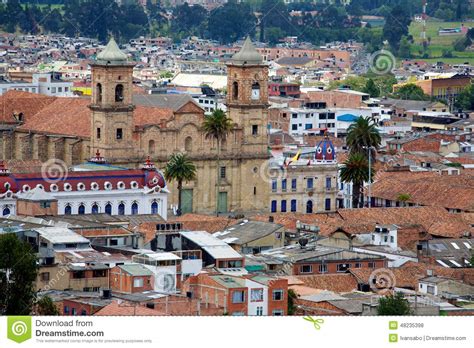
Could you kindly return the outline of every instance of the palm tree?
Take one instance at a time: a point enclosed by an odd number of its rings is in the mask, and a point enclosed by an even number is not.
[[[201,127],[201,129],[204,134],[206,139],[215,139],[217,143],[217,154],[216,158],[217,166],[216,198],[216,216],[218,213],[218,197],[220,177],[219,173],[220,169],[220,156],[222,141],[226,139],[228,135],[234,126],[231,119],[227,116],[225,112],[217,108],[211,115],[206,117]]]
[[[196,167],[189,159],[185,154],[180,153],[172,154],[164,170],[164,175],[167,181],[177,181],[178,197],[178,208],[177,215],[181,215],[181,210],[182,206],[181,197],[182,185],[183,181],[193,181],[196,177]]]
[[[376,127],[376,122],[372,118],[368,117],[359,117],[356,122],[349,126],[348,131],[346,142],[350,149],[351,154],[354,153],[363,153],[367,158],[367,152],[369,148],[373,148],[377,149],[381,142],[381,137],[377,128]],[[371,160],[375,160],[374,155],[371,151],[372,156]]]
[[[353,208],[363,207],[363,183],[369,181],[368,160],[363,153],[352,153],[349,157],[343,164],[343,166],[340,170],[340,177],[343,182],[352,182],[353,186],[353,192],[352,196]],[[372,171],[372,178],[374,173]]]

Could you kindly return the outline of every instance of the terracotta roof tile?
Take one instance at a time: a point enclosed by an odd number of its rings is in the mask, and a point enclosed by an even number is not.
[[[118,301],[114,301],[101,309],[94,314],[96,316],[155,316],[164,315],[164,313],[136,304],[131,303],[123,302],[119,304]]]
[[[337,292],[350,292],[357,289],[357,282],[355,277],[351,274],[323,274],[325,275],[320,275],[298,276],[297,279],[303,282],[306,286],[317,289],[326,290]]]

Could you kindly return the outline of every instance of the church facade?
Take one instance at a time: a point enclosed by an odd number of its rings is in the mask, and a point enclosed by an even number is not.
[[[183,212],[213,213],[269,212],[269,186],[262,173],[269,160],[267,127],[268,121],[268,70],[261,57],[248,39],[228,65],[228,114],[235,126],[222,144],[219,169],[216,162],[217,150],[216,140],[206,139],[200,129],[205,117],[204,112],[192,99],[173,108],[168,106],[158,107],[148,103],[134,104],[132,73],[133,66],[119,49],[115,41],[111,40],[92,65],[92,98],[50,98],[37,95],[34,103],[24,92],[12,103],[4,99],[3,103],[11,108],[2,114],[4,127],[0,139],[0,153],[3,159],[46,161],[51,158],[59,159],[70,166],[86,161],[99,151],[109,164],[134,169],[139,168],[148,156],[162,170],[171,155],[178,152],[186,153],[197,167],[197,178],[192,182],[184,183],[182,192]],[[169,182],[168,209],[178,203],[178,193],[173,182]],[[12,115],[23,113],[22,122]]]

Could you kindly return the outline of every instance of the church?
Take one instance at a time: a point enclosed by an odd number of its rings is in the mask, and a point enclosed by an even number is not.
[[[270,156],[268,150],[268,68],[249,39],[245,41],[241,49],[228,64],[227,92],[227,111],[235,126],[222,144],[219,169],[216,162],[217,150],[216,140],[206,139],[200,128],[205,117],[204,112],[192,99],[185,96],[157,95],[134,95],[133,76],[134,64],[128,61],[126,54],[121,51],[112,38],[105,48],[91,65],[92,73],[92,98],[60,98],[15,91],[9,91],[0,97],[0,160],[13,160],[46,162],[50,159],[62,160],[68,167],[86,162],[98,152],[111,165],[138,170],[148,157],[159,168],[163,169],[171,155],[178,152],[186,153],[197,168],[197,180],[184,183],[182,192],[183,212],[210,213],[230,213],[269,212],[269,185],[262,176],[262,169],[267,165]],[[173,182],[168,182],[168,209],[178,203],[178,193]]]

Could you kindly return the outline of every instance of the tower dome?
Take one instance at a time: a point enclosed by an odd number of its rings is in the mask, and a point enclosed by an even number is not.
[[[112,37],[104,49],[104,50],[100,52],[97,56],[96,63],[106,65],[121,65],[127,63],[127,55],[121,51],[116,42]]]
[[[328,137],[329,136],[325,136],[323,140],[318,143],[316,147],[316,151],[315,158],[316,162],[334,162],[336,159],[336,154],[335,149],[332,143]]]
[[[257,65],[262,64],[263,60],[262,56],[260,54],[256,49],[252,43],[249,37],[247,37],[240,51],[233,55],[231,62],[235,65]]]

